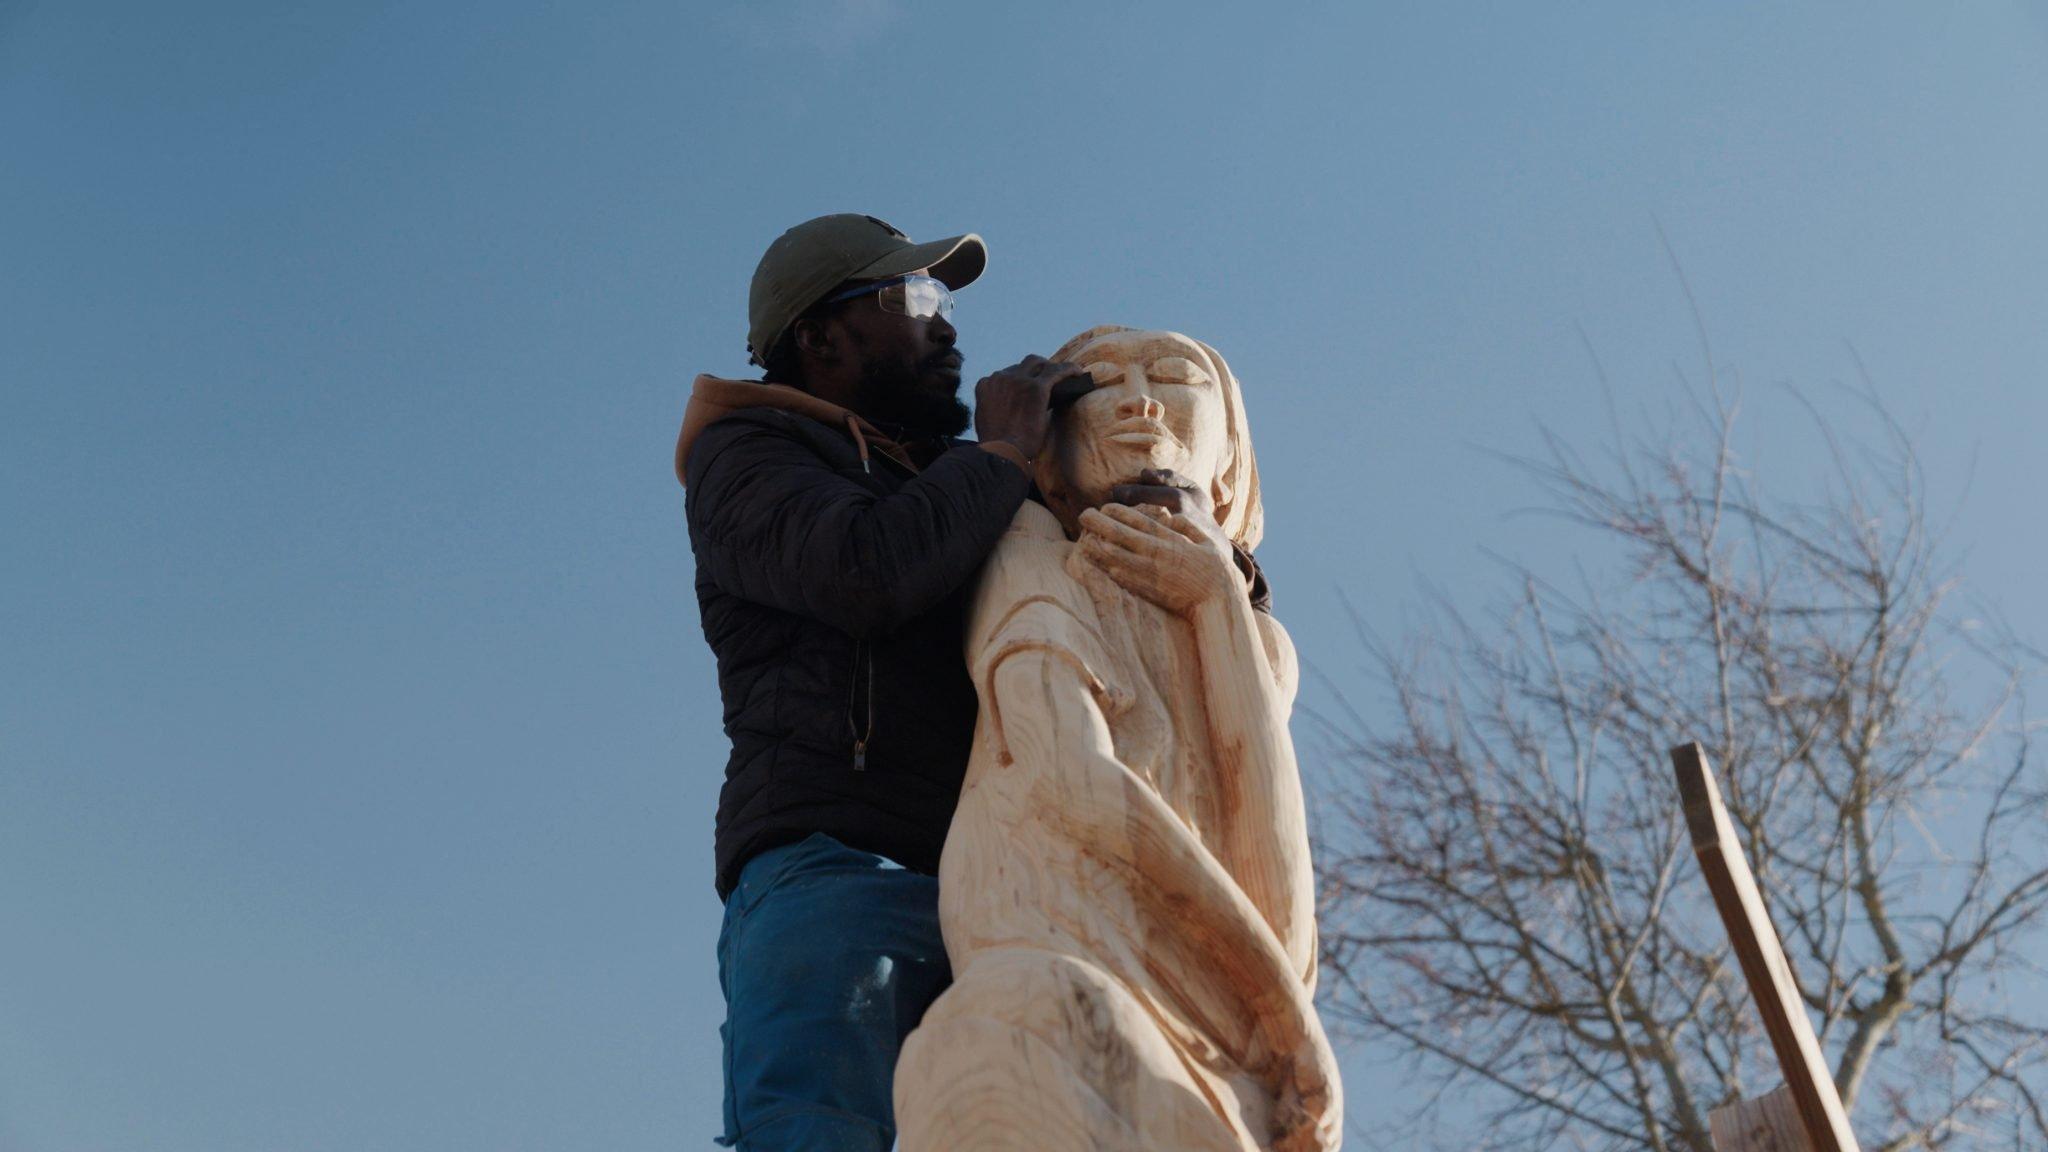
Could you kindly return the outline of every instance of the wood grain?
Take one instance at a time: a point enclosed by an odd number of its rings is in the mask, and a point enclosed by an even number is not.
[[[984,566],[968,614],[965,658],[981,701],[975,743],[940,865],[940,920],[955,979],[904,1042],[893,1096],[902,1152],[1011,1149],[1047,1152],[1165,1149],[1189,1152],[1330,1152],[1342,1138],[1342,1095],[1335,1057],[1314,1008],[1316,939],[1305,803],[1287,723],[1299,674],[1286,630],[1252,607],[1228,546],[1165,527],[1148,542],[1107,522],[1132,512],[1085,514],[1105,503],[1104,480],[1123,481],[1142,468],[1167,468],[1215,491],[1217,527],[1240,545],[1256,538],[1259,508],[1234,377],[1208,346],[1173,334],[1093,329],[1072,361],[1093,364],[1106,385],[1075,403],[1062,427],[1063,450],[1040,455],[1050,507],[1026,502]],[[1213,477],[1186,471],[1196,458],[1209,458]]]
[[[1813,1146],[1808,1140],[1796,1100],[1787,1086],[1782,1086],[1766,1095],[1715,1109],[1709,1115],[1710,1133],[1716,1152],[1813,1152]]]

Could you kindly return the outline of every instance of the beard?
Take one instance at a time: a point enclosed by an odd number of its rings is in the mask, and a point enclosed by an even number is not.
[[[863,375],[856,392],[856,412],[874,424],[907,440],[959,435],[969,427],[972,418],[968,406],[958,398],[959,375],[947,371],[955,361],[945,350],[907,371],[878,369]]]

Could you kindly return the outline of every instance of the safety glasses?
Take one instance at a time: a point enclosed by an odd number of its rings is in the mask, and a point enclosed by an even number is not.
[[[874,293],[882,310],[918,319],[927,319],[935,316],[950,318],[953,308],[953,297],[950,290],[940,281],[927,275],[913,274],[860,285],[826,298],[826,302],[836,302]]]

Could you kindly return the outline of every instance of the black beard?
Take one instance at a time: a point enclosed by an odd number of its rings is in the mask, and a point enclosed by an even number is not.
[[[970,409],[956,394],[920,391],[915,384],[906,387],[900,377],[875,375],[863,378],[857,391],[856,412],[876,426],[906,441],[939,436],[955,436],[965,431],[971,423]]]

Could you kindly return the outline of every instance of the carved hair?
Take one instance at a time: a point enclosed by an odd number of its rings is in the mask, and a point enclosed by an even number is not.
[[[1207,362],[1205,366],[1222,390],[1230,457],[1221,476],[1215,478],[1222,494],[1216,501],[1215,516],[1227,535],[1246,550],[1255,549],[1263,534],[1263,514],[1257,468],[1239,383],[1221,354],[1204,342],[1178,333],[1162,332],[1186,340],[1200,349]],[[1117,325],[1101,325],[1089,329],[1068,340],[1051,356],[1051,360],[1080,362],[1080,352],[1101,337],[1139,330]]]

